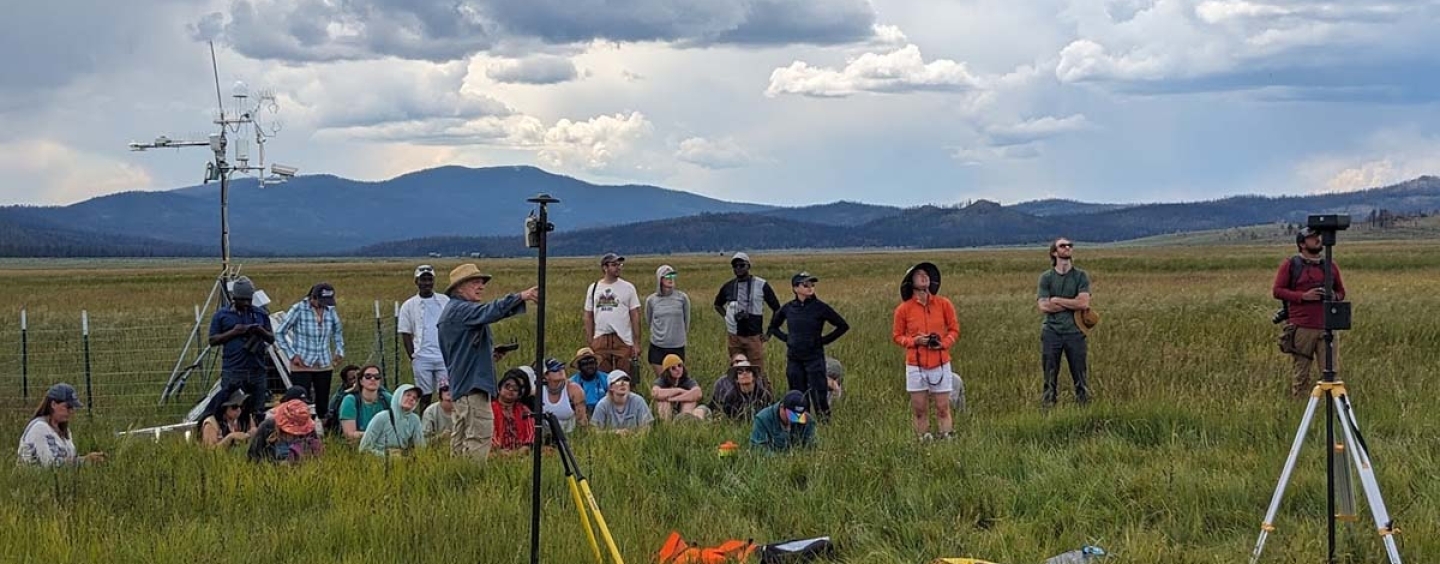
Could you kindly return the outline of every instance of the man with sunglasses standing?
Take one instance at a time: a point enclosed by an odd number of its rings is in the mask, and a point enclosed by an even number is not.
[[[441,313],[449,300],[448,296],[434,292],[435,274],[432,265],[421,265],[414,270],[414,282],[418,292],[404,302],[399,311],[398,331],[402,338],[405,351],[411,361],[415,384],[421,391],[420,403],[416,411],[423,413],[430,402],[433,393],[437,391],[437,383],[449,379],[440,349],[437,327]]]
[[[1075,312],[1089,309],[1091,297],[1089,274],[1073,265],[1073,241],[1062,237],[1053,241],[1048,249],[1052,267],[1039,277],[1037,307],[1043,315],[1041,338],[1043,375],[1042,408],[1053,407],[1057,398],[1057,381],[1062,354],[1067,361],[1075,389],[1075,397],[1078,404],[1085,405],[1091,400],[1088,385],[1087,344],[1086,335],[1077,324]]]
[[[787,362],[786,373],[789,389],[802,392],[808,397],[807,403],[819,418],[827,418],[830,410],[828,398],[829,392],[824,347],[845,334],[850,327],[841,315],[815,295],[815,285],[820,279],[803,270],[792,277],[792,288],[795,298],[777,310],[770,323],[766,335],[775,337],[787,344]],[[826,322],[834,328],[827,334],[823,332]],[[779,328],[787,324],[788,334]]]

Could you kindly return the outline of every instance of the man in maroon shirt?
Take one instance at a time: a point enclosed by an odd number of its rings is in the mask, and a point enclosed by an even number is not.
[[[1293,371],[1291,391],[1293,397],[1304,397],[1314,384],[1310,375],[1312,363],[1319,363],[1322,371],[1324,359],[1324,272],[1321,266],[1323,249],[1320,233],[1305,227],[1296,234],[1298,255],[1287,259],[1281,264],[1273,282],[1273,297],[1286,303],[1289,314],[1287,323],[1294,326]],[[1332,262],[1330,266],[1333,273],[1333,301],[1344,300],[1346,293],[1338,265]],[[1334,367],[1338,373],[1339,358],[1337,346],[1334,358]],[[1300,269],[1298,275],[1291,272],[1297,265]]]

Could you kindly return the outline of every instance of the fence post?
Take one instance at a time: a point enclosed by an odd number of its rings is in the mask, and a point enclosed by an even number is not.
[[[395,329],[392,342],[393,350],[394,368],[391,382],[396,383],[391,385],[398,385],[401,370],[400,359],[401,338],[399,332],[400,302],[396,301],[394,304],[394,317]]]
[[[22,396],[25,400],[29,400],[28,391],[28,326],[27,311],[22,308],[20,315],[21,337]]]
[[[86,405],[87,412],[93,414],[93,392],[91,374],[91,359],[89,339],[90,334],[88,312],[87,310],[82,310],[82,335],[86,389],[87,398]]]
[[[386,374],[386,358],[384,352],[384,335],[382,329],[382,325],[380,311],[380,302],[377,298],[374,303],[375,336],[377,349],[376,351],[381,375]]]

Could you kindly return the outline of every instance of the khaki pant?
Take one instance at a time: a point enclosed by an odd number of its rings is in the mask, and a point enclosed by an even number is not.
[[[743,337],[730,334],[727,341],[728,349],[727,360],[737,354],[744,354],[749,362],[754,366],[757,378],[763,377],[765,357],[764,352],[764,344],[760,335]]]
[[[618,368],[627,371],[631,370],[631,347],[623,341],[621,337],[612,333],[593,338],[590,343],[590,347],[597,357],[600,371],[608,373]],[[639,381],[640,375],[631,373],[632,381]]]
[[[488,394],[478,391],[455,399],[452,420],[454,428],[451,438],[452,454],[457,457],[467,457],[479,462],[485,461],[489,453],[494,432],[494,417],[490,399]]]
[[[1312,364],[1316,366],[1318,372],[1323,375],[1325,352],[1324,330],[1297,327],[1295,333],[1295,347],[1296,353],[1292,354],[1293,368],[1291,387],[1291,394],[1296,397],[1302,397],[1309,394],[1317,379],[1311,376],[1311,368]],[[1335,337],[1334,368],[1338,375],[1340,365],[1340,361],[1337,332]]]

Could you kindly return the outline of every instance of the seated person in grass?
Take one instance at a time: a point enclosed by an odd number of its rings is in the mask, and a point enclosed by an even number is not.
[[[546,360],[545,384],[543,390],[543,408],[546,413],[555,415],[563,431],[568,434],[574,431],[577,426],[589,426],[589,421],[585,393],[580,385],[569,380],[565,372],[565,366],[557,359],[551,358]]]
[[[317,432],[315,423],[311,416],[309,405],[302,399],[294,399],[283,402],[275,408],[273,418],[267,419],[257,428],[250,442],[248,456],[253,461],[263,461],[286,464],[299,463],[306,459],[317,457],[323,453],[323,444]]]
[[[844,366],[837,359],[827,356],[825,360],[827,381],[827,387],[829,403],[833,405],[843,394],[843,389],[842,385],[844,374]]]
[[[685,374],[684,362],[678,355],[670,354],[663,358],[661,371],[651,389],[652,397],[657,402],[656,411],[660,420],[669,421],[676,412],[686,414],[695,414],[695,409],[704,395],[697,381]],[[699,416],[703,418],[703,410]]]
[[[726,375],[716,382],[709,409],[716,411],[731,419],[749,421],[757,413],[773,403],[774,399],[770,390],[760,385],[759,378],[755,373],[754,367],[740,354],[739,359],[730,368]]]
[[[423,447],[426,443],[420,416],[414,412],[421,398],[421,390],[414,385],[406,384],[399,387],[391,402],[390,409],[377,414],[368,425],[359,444],[359,451],[381,456],[407,454],[416,447]]]
[[[755,418],[751,438],[752,447],[772,452],[780,452],[792,449],[812,446],[816,443],[815,426],[808,416],[808,402],[803,392],[791,389],[779,402],[760,411]]]
[[[624,370],[616,370],[609,373],[608,378],[609,386],[607,394],[597,405],[591,421],[595,428],[614,431],[623,434],[636,430],[645,430],[654,420],[646,401],[637,395],[630,392],[631,377]]]
[[[200,426],[200,441],[202,445],[214,449],[228,449],[236,444],[248,441],[251,436],[251,417],[241,415],[249,396],[241,389],[236,389],[220,405],[217,412],[202,414]]]
[[[340,404],[339,419],[342,432],[345,438],[355,444],[362,439],[365,431],[375,415],[386,410],[392,399],[390,394],[381,388],[383,377],[378,366],[368,365],[361,370],[359,390],[346,395]]]
[[[439,383],[439,402],[429,405],[424,411],[422,418],[422,430],[428,441],[435,441],[446,442],[453,429],[454,402],[448,381],[443,379]]]
[[[535,424],[529,408],[520,402],[521,398],[528,395],[530,377],[527,373],[529,366],[509,369],[501,378],[497,386],[497,394],[492,406],[494,420],[491,447],[491,453],[496,456],[521,455],[528,453],[535,440]]]
[[[584,392],[587,414],[593,419],[595,408],[608,392],[608,373],[599,370],[599,360],[590,348],[586,347],[578,350],[571,364],[578,371],[571,377],[571,381],[579,385]]]
[[[19,465],[26,466],[53,467],[105,462],[107,456],[101,452],[93,452],[82,456],[78,454],[71,437],[69,424],[75,410],[83,406],[74,388],[67,383],[58,383],[49,388],[21,436],[17,453]]]
[[[334,394],[329,398],[327,414],[332,412],[337,413],[346,394],[354,392],[358,384],[361,370],[359,366],[353,365],[347,365],[339,371],[340,380],[340,384]]]

